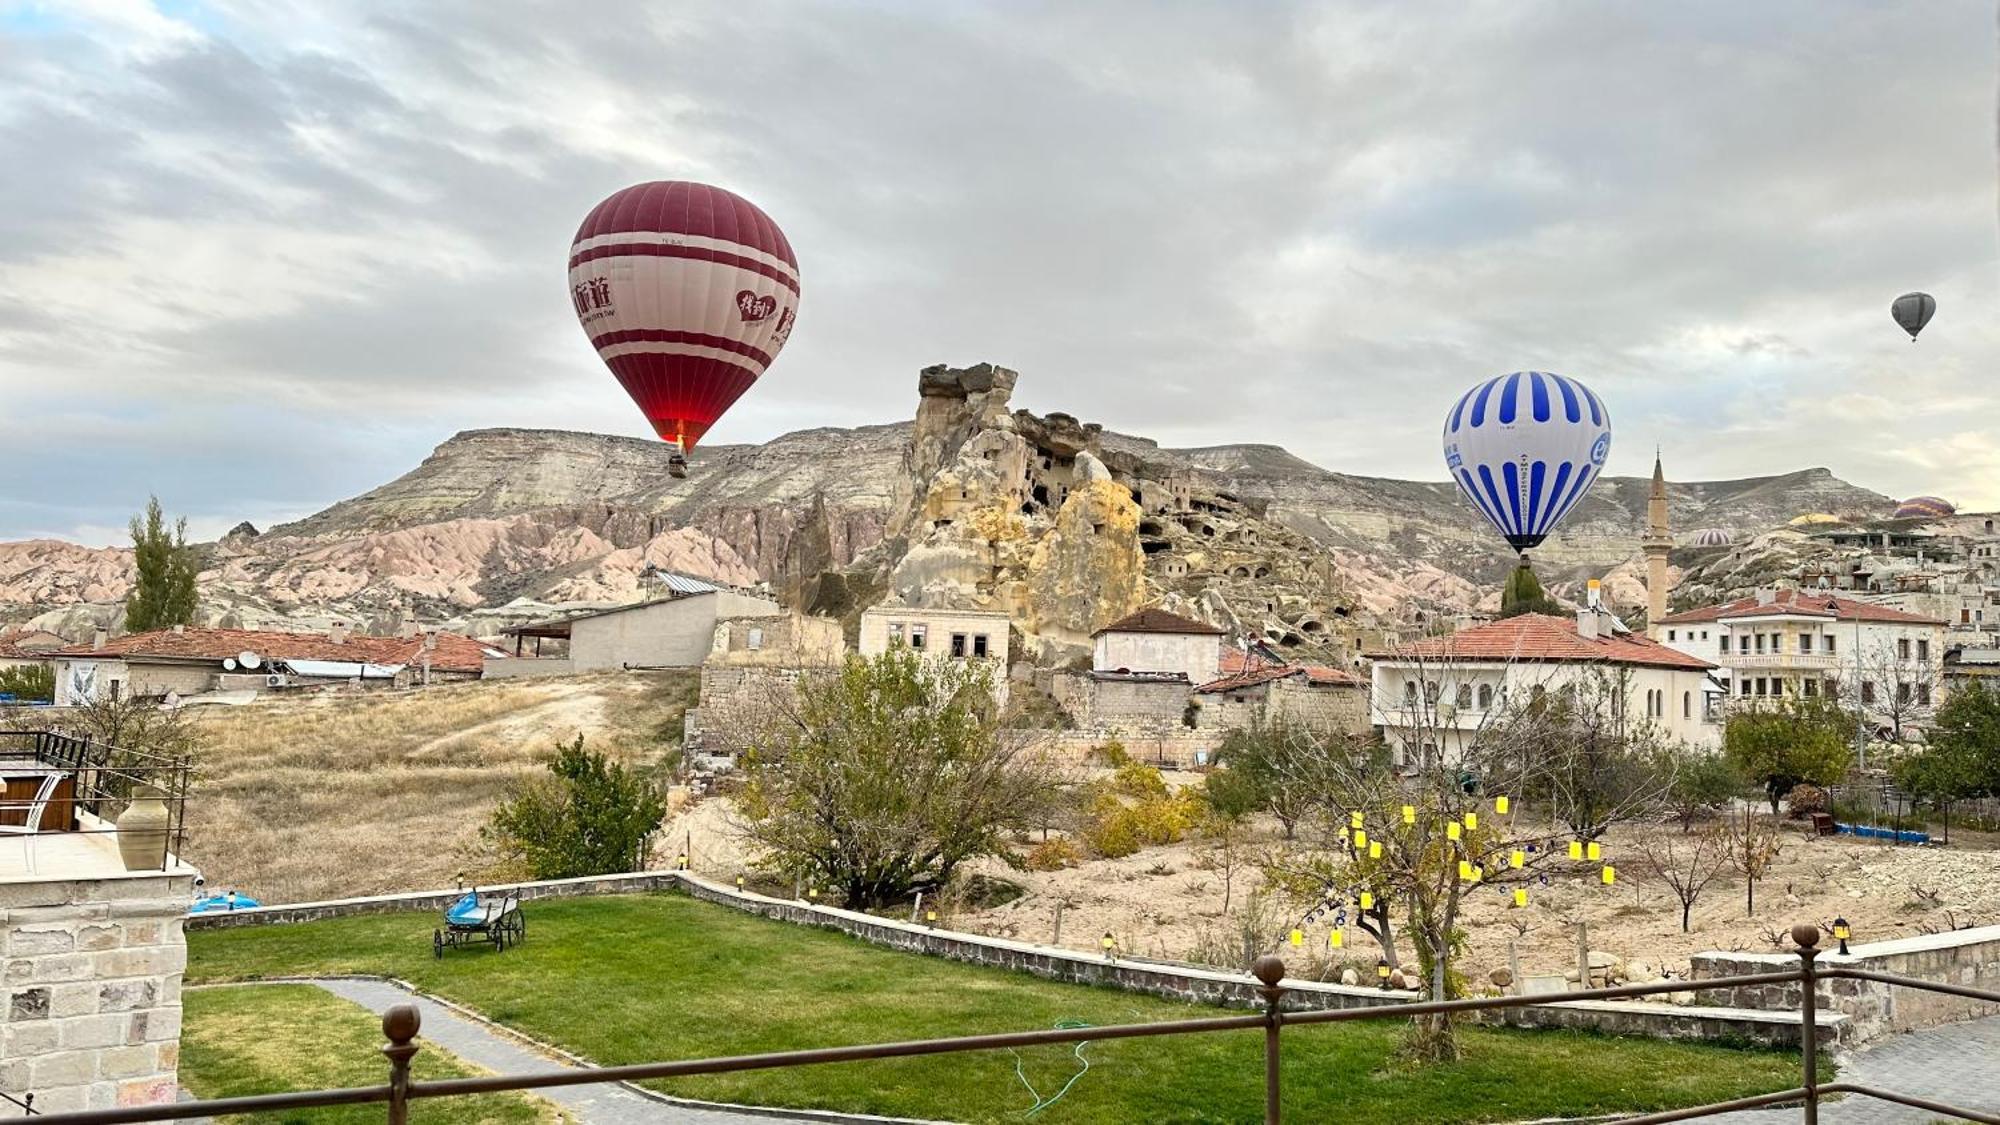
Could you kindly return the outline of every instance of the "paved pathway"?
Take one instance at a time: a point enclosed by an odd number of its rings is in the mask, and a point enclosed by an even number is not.
[[[415,996],[386,982],[363,980],[328,980],[312,982],[379,1015],[398,1003],[415,1003],[422,1019],[420,1038],[476,1066],[502,1075],[571,1067],[570,1063],[541,1054],[475,1020],[469,1019],[431,1000]],[[811,1119],[762,1113],[751,1114],[677,1106],[651,1100],[615,1082],[530,1090],[586,1125],[770,1125],[775,1121],[805,1121]]]
[[[2000,1113],[2000,1015],[1896,1036],[1852,1054],[1836,1078],[1989,1113]],[[1838,1101],[1822,1104],[1819,1117],[1823,1125],[1917,1125],[1940,1120],[1939,1114],[1857,1095],[1843,1095]],[[1700,1120],[1728,1125],[1780,1125],[1801,1120],[1799,1108],[1734,1113]]]

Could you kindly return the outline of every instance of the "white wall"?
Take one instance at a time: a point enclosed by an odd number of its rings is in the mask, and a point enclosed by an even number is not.
[[[1221,637],[1213,634],[1186,634],[1114,631],[1100,634],[1094,640],[1093,671],[1113,671],[1182,673],[1196,686],[1218,679]]]
[[[664,599],[597,616],[578,619],[571,624],[570,663],[577,673],[626,667],[695,667],[701,664],[712,647],[715,622],[721,617],[778,616],[784,612],[776,601],[723,591],[687,597]]]

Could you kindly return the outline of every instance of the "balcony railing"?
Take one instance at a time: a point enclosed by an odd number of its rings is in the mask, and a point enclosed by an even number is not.
[[[1785,653],[1753,652],[1746,654],[1740,653],[1720,658],[1726,666],[1739,673],[1743,671],[1769,671],[1828,672],[1835,670],[1838,664],[1837,655],[1820,653]]]
[[[1941,1115],[2000,1125],[2000,1115],[1859,1084],[1818,1080],[1817,982],[1824,980],[1868,981],[2000,1004],[2000,993],[1847,967],[1819,968],[1819,927],[1805,922],[1791,929],[1799,967],[1779,972],[1584,990],[1545,996],[1509,996],[1329,1010],[1285,1011],[1284,963],[1275,956],[1260,957],[1253,969],[1265,1007],[1255,1014],[1071,1029],[1057,1029],[508,1075],[419,1081],[411,1078],[411,1061],[419,1052],[420,1017],[414,1005],[397,1005],[383,1017],[388,1080],[382,1085],[261,1095],[50,1115],[48,1125],[113,1125],[360,1104],[382,1104],[389,1125],[407,1125],[410,1101],[611,1082],[631,1082],[698,1075],[1114,1039],[1130,1039],[1263,1028],[1264,1122],[1277,1125],[1281,1118],[1280,1038],[1287,1028],[1373,1019],[1397,1019],[1440,1013],[1478,1013],[1576,1001],[1632,999],[1678,991],[1703,991],[1797,982],[1800,986],[1801,1083],[1796,1087],[1733,1100],[1623,1118],[1619,1125],[1655,1125],[1762,1107],[1797,1104],[1805,1125],[1817,1125],[1820,1100],[1833,1093],[1869,1097]]]
[[[179,856],[186,832],[185,810],[193,771],[190,755],[157,753],[117,747],[48,730],[25,731],[0,731],[0,775],[6,775],[7,787],[0,797],[0,822],[25,827],[30,816],[41,814],[33,834],[116,835],[115,822],[135,798],[157,795],[166,808],[166,855]],[[34,796],[44,777],[58,775],[58,784],[44,809],[36,810]]]

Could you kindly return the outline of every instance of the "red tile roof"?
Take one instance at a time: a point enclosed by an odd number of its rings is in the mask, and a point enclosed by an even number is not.
[[[1258,685],[1303,675],[1310,684],[1325,686],[1363,686],[1367,683],[1359,676],[1343,670],[1326,666],[1308,665],[1266,665],[1224,676],[1194,689],[1197,694],[1214,694]]]
[[[129,635],[109,640],[101,650],[79,645],[45,655],[67,658],[122,657],[210,660],[217,661],[249,651],[269,660],[310,660],[388,664],[420,664],[425,637],[390,637],[350,634],[343,643],[335,643],[327,634],[190,627],[180,632],[169,629]],[[487,647],[467,635],[439,632],[431,659],[432,669],[450,672],[481,672]]]
[[[1116,632],[1210,635],[1223,635],[1225,630],[1154,607],[1148,607],[1118,620],[1096,631],[1093,636]]]
[[[1420,660],[1575,662],[1623,664],[1699,670],[1707,670],[1717,666],[1633,633],[1585,638],[1578,634],[1575,619],[1536,614],[1526,614],[1464,629],[1451,635],[1427,638],[1390,651],[1371,654],[1377,660]]]
[[[0,635],[0,659],[19,660],[40,660],[44,654],[21,648],[5,635]]]
[[[1231,645],[1224,645],[1221,650],[1219,660],[1219,673],[1225,677],[1256,669],[1278,666],[1255,651],[1241,649]]]
[[[1727,603],[1699,608],[1662,618],[1660,624],[1689,624],[1783,614],[1833,618],[1848,621],[1857,620],[1888,624],[1916,624],[1945,625],[1944,621],[1853,598],[1785,589],[1777,591],[1773,602],[1762,603],[1754,596]]]

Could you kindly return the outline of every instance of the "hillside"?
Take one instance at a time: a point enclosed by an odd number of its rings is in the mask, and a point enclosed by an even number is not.
[[[904,595],[965,598],[1012,607],[1026,621],[1035,596],[1051,635],[1073,644],[1113,604],[1168,597],[1248,632],[1282,636],[1307,617],[1359,615],[1374,624],[1475,606],[1512,558],[1448,483],[1393,480],[1327,471],[1272,445],[1244,444],[1173,450],[1066,417],[1007,410],[1015,374],[986,366],[924,372],[917,422],[790,433],[764,444],[701,448],[685,481],[666,475],[664,447],[645,440],[552,430],[468,430],[444,441],[418,466],[375,489],[261,534],[246,525],[209,547],[202,585],[205,618],[250,626],[349,620],[386,624],[405,603],[427,619],[483,631],[560,606],[632,599],[647,563],[742,584],[767,582],[796,602],[824,601],[828,575],[846,592],[825,609],[848,610],[901,572]],[[131,578],[129,552],[37,541],[0,544],[0,619],[34,621],[74,634],[113,619]],[[1719,527],[1754,536],[1805,510],[1884,514],[1891,501],[1814,468],[1772,477],[1669,485],[1675,528]],[[1557,537],[1535,553],[1538,569],[1557,586],[1614,571],[1613,593],[1626,597],[1644,519],[1645,480],[1604,478]],[[966,471],[952,462],[968,445],[991,453],[1008,440],[1057,497],[1020,495],[1012,528],[998,538],[964,544],[965,528],[939,533],[934,489]],[[1135,503],[1125,561],[1054,558],[1065,496],[1085,483],[1069,465],[1082,455]],[[1056,570],[1118,564],[1133,572],[1124,589],[1092,606],[1053,607],[1089,582]],[[1201,523],[1163,517],[1167,482],[1178,480],[1223,542],[1205,542]],[[1047,580],[1038,594],[1021,585],[1038,548]],[[1200,556],[1187,574],[1165,561],[1192,550]],[[1018,483],[987,481],[988,502]]]

